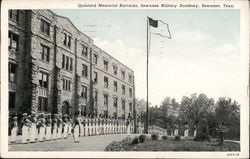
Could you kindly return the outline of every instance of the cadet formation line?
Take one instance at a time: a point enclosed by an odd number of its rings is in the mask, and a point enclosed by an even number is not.
[[[62,116],[57,114],[49,115],[45,116],[42,112],[38,117],[38,114],[32,114],[27,116],[27,113],[24,113],[22,117],[19,126],[16,115],[11,120],[10,126],[11,130],[11,144],[17,143],[17,132],[21,130],[21,140],[23,144],[31,143],[48,141],[62,139],[66,139],[72,135],[75,142],[79,142],[79,137],[88,136],[98,135],[115,134],[123,134],[125,133],[130,134],[134,129],[134,124],[131,118],[124,119],[99,116],[93,117],[88,117],[90,116],[85,117],[77,115],[74,120],[69,116],[67,115]],[[137,132],[142,133],[142,128],[143,127],[139,126]]]

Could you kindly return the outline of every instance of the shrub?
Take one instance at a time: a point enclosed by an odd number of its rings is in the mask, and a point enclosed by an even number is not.
[[[163,141],[164,140],[167,140],[168,138],[168,137],[164,135],[165,136],[162,136]]]
[[[140,138],[136,137],[132,140],[131,144],[138,144],[139,143],[139,139]]]
[[[139,140],[142,144],[146,139],[146,135],[143,134],[139,136]]]
[[[159,135],[154,133],[154,134],[151,135],[152,140],[158,140],[159,136]]]
[[[175,142],[176,141],[180,141],[181,139],[181,137],[177,135],[174,137]]]
[[[124,149],[127,145],[132,144],[130,143],[134,140],[132,138],[128,137],[124,139],[123,140],[118,142],[119,141],[114,141],[108,145],[105,149],[105,151],[122,151],[126,150]]]
[[[204,141],[205,140],[210,141],[210,137],[206,134],[202,133],[198,133],[193,139],[195,141]]]

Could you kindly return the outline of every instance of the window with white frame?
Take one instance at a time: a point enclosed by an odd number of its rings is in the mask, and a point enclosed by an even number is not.
[[[40,71],[39,74],[39,86],[43,88],[48,88],[48,73],[47,73]]]

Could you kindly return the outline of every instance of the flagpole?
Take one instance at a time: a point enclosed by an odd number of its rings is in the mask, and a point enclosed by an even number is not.
[[[146,99],[147,97],[146,102],[146,117],[145,130],[145,134],[148,134],[148,62],[149,50],[148,35],[148,30],[149,24],[148,26],[149,20],[147,16],[147,64],[146,68],[147,66],[146,70],[147,68],[146,73],[146,83],[147,91],[147,95]]]

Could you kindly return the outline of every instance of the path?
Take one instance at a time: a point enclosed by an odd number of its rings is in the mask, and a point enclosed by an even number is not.
[[[68,139],[63,139],[52,141],[39,142],[35,143],[23,144],[15,144],[9,145],[9,151],[104,151],[104,150],[108,144],[109,144],[113,141],[119,141],[127,137],[127,136],[134,137],[138,135],[139,134],[113,134],[109,135],[91,136],[84,137],[80,137],[80,142],[78,143],[74,143],[73,138],[71,135]]]
[[[240,141],[232,140],[223,140],[226,142],[230,142],[239,143],[240,145]]]

